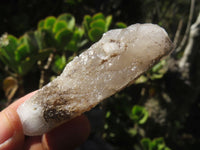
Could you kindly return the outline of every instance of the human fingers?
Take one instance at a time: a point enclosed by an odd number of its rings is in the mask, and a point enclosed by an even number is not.
[[[48,133],[44,134],[42,138],[42,144],[44,148],[44,149],[51,150],[71,150],[75,148],[85,141],[89,135],[90,129],[90,125],[88,119],[83,115],[73,119],[70,121],[54,129]]]
[[[30,98],[34,93],[34,92],[31,93],[23,97],[16,101],[12,104],[0,112],[0,150],[9,150],[18,149],[22,149],[24,141],[24,136],[22,126],[18,115],[16,111],[19,105],[23,103],[26,99]]]

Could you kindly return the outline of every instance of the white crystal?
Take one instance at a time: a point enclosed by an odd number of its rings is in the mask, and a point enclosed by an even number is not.
[[[103,100],[130,84],[140,75],[146,71],[163,57],[171,52],[173,48],[173,45],[164,29],[156,25],[150,24],[137,24],[127,27],[129,28],[111,30],[104,34],[102,38],[98,42],[94,44],[86,51],[82,53],[79,57],[75,57],[74,60],[67,64],[62,74],[41,89],[33,96],[22,104],[17,110],[23,126],[24,134],[32,136],[35,135],[40,135],[65,122],[89,110]]]

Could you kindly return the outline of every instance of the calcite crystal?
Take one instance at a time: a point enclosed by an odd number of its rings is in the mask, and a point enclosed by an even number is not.
[[[135,24],[123,29],[119,29],[111,30],[104,34],[102,38],[98,42],[94,44],[87,50],[75,58],[71,62],[67,64],[62,74],[41,89],[34,95],[20,106],[17,111],[21,120],[23,126],[24,134],[31,136],[40,135],[49,131],[55,127],[89,110],[98,104],[98,103],[129,85],[137,78],[151,67],[163,57],[171,52],[173,48],[173,45],[164,29],[157,25],[149,24]]]

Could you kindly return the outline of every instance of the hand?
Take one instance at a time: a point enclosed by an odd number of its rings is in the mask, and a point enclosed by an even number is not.
[[[23,150],[21,149],[30,150],[44,150],[42,149],[49,150],[63,150],[61,149],[70,150],[75,148],[78,146],[87,139],[88,136],[90,131],[90,127],[89,122],[85,116],[83,115],[72,120],[64,124],[41,136],[34,136],[32,137],[24,136],[22,126],[18,115],[16,111],[19,105],[21,104],[35,93],[36,92],[32,92],[16,101],[12,104],[0,112],[0,150]]]

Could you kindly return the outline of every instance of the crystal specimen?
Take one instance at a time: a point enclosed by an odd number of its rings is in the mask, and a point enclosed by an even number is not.
[[[87,50],[75,58],[71,62],[67,64],[62,74],[41,89],[34,95],[20,106],[17,111],[21,120],[23,126],[24,134],[32,136],[36,135],[40,135],[47,132],[53,128],[89,110],[103,100],[124,88],[134,82],[134,80],[151,67],[163,57],[171,52],[173,48],[173,45],[164,29],[157,25],[149,24],[135,24],[123,29],[117,29],[111,30],[104,34],[102,38],[98,42],[94,44]]]

